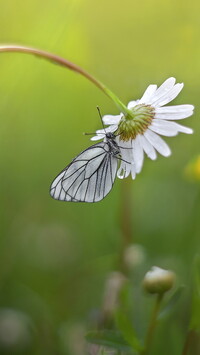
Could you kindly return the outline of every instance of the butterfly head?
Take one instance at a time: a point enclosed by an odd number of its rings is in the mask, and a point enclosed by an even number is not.
[[[105,133],[105,137],[109,140],[114,140],[115,139],[115,135],[111,132],[107,132],[109,133]]]

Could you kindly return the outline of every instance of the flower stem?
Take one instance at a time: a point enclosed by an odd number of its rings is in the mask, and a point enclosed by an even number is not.
[[[131,186],[132,180],[131,182],[130,176],[127,180],[126,178],[123,185],[122,183],[121,190],[121,197],[120,206],[119,217],[121,233],[122,236],[121,247],[119,258],[119,264],[120,270],[126,274],[127,274],[127,266],[125,261],[124,258],[127,247],[133,243],[133,230],[132,226],[133,210],[132,205],[133,205],[132,201]]]
[[[50,61],[55,64],[57,64],[61,66],[63,66],[73,71],[82,75],[87,79],[90,81],[106,94],[113,101],[122,112],[127,113],[128,111],[127,107],[126,107],[114,93],[102,83],[86,71],[77,65],[59,56],[39,49],[30,47],[12,44],[10,45],[1,45],[0,48],[0,52],[18,52],[35,55],[36,56]]]
[[[126,179],[126,180],[122,186],[122,192],[121,190],[122,195],[121,208],[121,227],[124,238],[124,248],[128,247],[131,244],[132,240],[132,200],[131,187],[132,181],[129,176],[129,179]]]
[[[158,293],[156,300],[154,308],[152,314],[147,332],[145,341],[144,350],[142,350],[141,355],[146,355],[148,354],[152,343],[153,337],[155,330],[157,322],[157,319],[161,304],[163,297],[163,293],[159,294]]]
[[[193,335],[191,331],[189,332],[188,332],[185,342],[183,350],[182,355],[187,355],[189,350],[191,341],[193,337]]]
[[[182,355],[187,355],[192,354],[196,355],[200,353],[200,341],[198,332],[194,331],[196,330],[190,329],[192,330],[189,330],[186,337],[185,342],[183,349]]]

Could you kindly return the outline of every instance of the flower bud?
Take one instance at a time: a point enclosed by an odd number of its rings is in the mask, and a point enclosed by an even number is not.
[[[154,293],[158,294],[162,294],[169,290],[173,287],[175,280],[175,273],[169,270],[165,270],[158,267],[154,266],[151,270],[147,272],[144,278],[143,282],[143,286],[145,290],[149,293],[154,294]]]
[[[113,312],[116,308],[118,303],[118,297],[121,289],[125,283],[126,281],[126,279],[122,273],[115,271],[116,272],[111,272],[108,276],[106,281],[104,295],[103,306],[103,310],[104,312],[109,314]]]
[[[133,244],[129,246],[128,246],[125,251],[124,254],[124,261],[128,268],[131,269],[132,269],[142,264],[144,261],[146,257],[144,248],[141,245],[137,244]]]

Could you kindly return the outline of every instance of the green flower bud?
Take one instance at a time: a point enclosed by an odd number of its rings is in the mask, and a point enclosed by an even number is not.
[[[165,270],[158,267],[154,266],[151,270],[147,272],[144,278],[143,282],[143,286],[145,290],[149,293],[154,294],[162,294],[169,290],[173,287],[175,280],[175,273],[169,270]]]

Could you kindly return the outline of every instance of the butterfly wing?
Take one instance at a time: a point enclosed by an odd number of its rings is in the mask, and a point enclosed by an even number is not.
[[[53,198],[59,200],[73,202],[97,202],[103,199],[111,190],[115,180],[116,176],[118,162],[117,157],[109,153],[109,145],[105,142],[101,142],[90,147],[82,152],[56,177],[51,186],[50,193]]]

